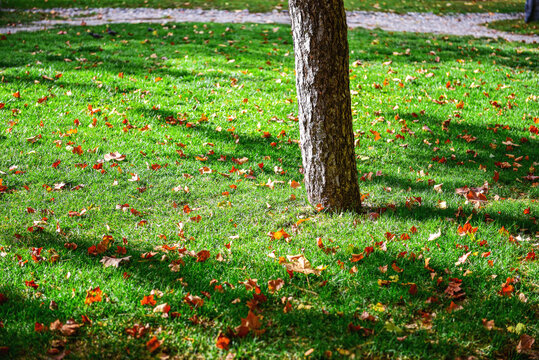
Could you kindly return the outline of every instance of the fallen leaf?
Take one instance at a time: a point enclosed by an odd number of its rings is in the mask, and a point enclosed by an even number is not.
[[[487,319],[483,318],[482,321],[482,323],[485,329],[490,330],[492,330],[494,328],[495,324],[494,320],[491,320],[487,321]]]
[[[535,338],[526,334],[522,334],[520,338],[516,348],[518,353],[524,352],[528,350],[531,350],[533,345],[535,341]]]
[[[310,263],[303,254],[297,255],[286,255],[287,260],[284,264],[287,270],[291,272],[297,272],[305,274],[313,274],[320,275],[321,271],[323,271],[326,267],[322,267],[312,268]]]
[[[109,153],[104,155],[104,160],[107,161],[107,162],[112,160],[121,161],[125,160],[126,156],[121,154],[117,152],[112,152],[114,153]]]
[[[105,256],[100,260],[101,264],[102,262],[105,268],[106,267],[112,266],[118,268],[119,264],[123,261],[127,261],[126,262],[130,260],[131,256],[129,256],[121,258],[117,258],[106,256]]]
[[[154,295],[152,294],[153,295],[144,296],[142,300],[140,302],[142,306],[146,305],[155,306],[156,304],[156,300],[154,299]]]
[[[87,294],[85,300],[85,304],[88,305],[89,305],[96,302],[101,302],[102,300],[102,290],[98,287],[95,288],[87,291]]]
[[[428,241],[432,241],[437,239],[441,237],[441,229],[439,229],[437,233],[430,234],[428,240]]]
[[[471,255],[472,252],[471,251],[467,253],[466,253],[460,257],[459,258],[457,262],[456,261],[455,266],[458,266],[466,262],[467,258]]]
[[[165,303],[158,305],[153,309],[154,314],[155,313],[163,313],[165,316],[169,312],[171,308],[169,304]]]
[[[158,340],[156,336],[153,336],[146,344],[146,346],[147,350],[151,353],[155,351],[160,347],[162,342]]]
[[[260,318],[254,314],[252,310],[249,310],[247,317],[241,319],[241,325],[235,328],[236,332],[236,336],[241,337],[245,337],[250,331],[254,331],[255,335],[260,335],[264,333],[266,329],[260,329],[261,325]]]
[[[269,280],[268,283],[268,291],[273,294],[274,293],[279,290],[284,286],[284,280],[280,278],[279,278],[275,280]]]
[[[224,335],[225,334],[220,333],[217,338],[216,341],[216,347],[223,350],[228,350],[229,348],[230,343],[230,339]]]

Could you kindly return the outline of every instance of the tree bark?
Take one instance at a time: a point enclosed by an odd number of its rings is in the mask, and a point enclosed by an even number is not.
[[[532,21],[539,21],[539,0],[528,0],[526,1],[525,10],[525,22],[528,23]]]
[[[359,211],[361,203],[354,147],[349,80],[349,52],[346,19],[343,0],[289,0],[295,54],[296,82],[299,111],[300,137],[306,189],[309,201],[315,206],[320,204],[326,209],[332,211],[352,210]]]

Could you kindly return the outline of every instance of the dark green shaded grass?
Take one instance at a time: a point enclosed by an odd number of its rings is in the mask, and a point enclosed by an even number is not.
[[[230,351],[240,358],[300,358],[313,347],[313,357],[347,357],[453,358],[460,356],[526,358],[516,353],[516,325],[532,337],[537,331],[537,264],[523,259],[533,250],[537,235],[538,185],[523,179],[538,160],[537,137],[530,130],[539,115],[536,47],[500,41],[358,30],[350,32],[352,98],[360,175],[380,171],[382,175],[361,181],[365,213],[325,214],[308,205],[303,188],[291,189],[289,180],[302,181],[298,130],[291,39],[288,26],[181,24],[147,30],[147,25],[114,25],[119,37],[105,35],[105,26],[91,29],[106,36],[98,40],[87,35],[87,28],[69,28],[64,36],[55,31],[11,35],[0,42],[0,102],[6,105],[0,112],[0,176],[8,190],[0,195],[1,291],[9,300],[0,306],[0,346],[9,346],[9,357],[33,358],[51,348],[51,341],[64,338],[54,332],[35,333],[34,325],[89,316],[92,323],[64,341],[73,358],[151,358],[145,344],[153,335],[164,342],[157,352],[183,357],[219,357],[228,354],[214,345],[218,333],[229,333],[248,315],[247,303],[254,295],[237,282],[255,277],[268,300],[258,306],[265,334],[232,339]],[[313,266],[327,266],[320,276],[297,274],[290,279],[278,258],[303,253]],[[192,251],[209,250],[212,256],[204,263],[187,256],[179,272],[171,272],[168,265],[180,255],[154,248],[173,243]],[[453,191],[462,186],[481,186],[486,180],[491,184],[486,206],[476,209]],[[182,316],[164,319],[139,301],[155,289],[163,293],[157,304],[167,303]],[[458,312],[447,312],[451,299],[445,292],[450,278],[460,278],[466,295]],[[116,246],[124,246],[132,260],[116,268],[104,268],[99,259],[115,255]],[[114,243],[106,253],[95,257],[86,251],[106,234],[113,235]],[[127,156],[118,167],[103,162],[104,173],[92,168],[105,154],[116,151]],[[136,323],[150,325],[151,331],[140,339],[129,338],[124,330]],[[103,302],[84,305],[86,291],[99,286],[105,295]],[[192,309],[182,301],[188,292],[206,299],[201,309]],[[31,248],[44,247],[41,254],[49,260],[53,248],[60,260],[33,262]],[[474,236],[458,236],[457,227],[468,221],[479,229]],[[517,279],[512,297],[498,295],[507,277]],[[283,278],[286,285],[275,295],[268,292],[267,280]],[[514,160],[505,154],[524,157],[513,168],[502,170],[494,163]],[[267,233],[282,229],[291,235],[290,241],[271,240]],[[351,254],[359,254],[369,245],[376,250],[358,263],[350,262]],[[350,323],[372,329],[375,335],[366,336],[347,330]],[[142,213],[140,217],[115,208],[124,203]],[[234,284],[219,294],[210,282]],[[467,248],[473,252],[464,264],[454,265]],[[326,253],[317,246],[317,237],[336,251]],[[29,232],[35,221],[45,221],[42,232]],[[63,191],[48,191],[46,187],[62,182],[67,184]],[[494,320],[497,328],[488,332],[481,319]],[[376,317],[375,323],[359,319],[364,310]],[[289,298],[293,310],[284,314],[282,298]],[[171,117],[190,122],[192,126],[169,124]],[[83,217],[69,217],[68,212],[88,209]],[[440,228],[442,236],[433,242],[426,239]],[[24,285],[31,279],[40,285],[37,291]],[[80,145],[85,153],[77,156],[69,148]],[[443,193],[435,192],[429,180],[442,185]],[[150,250],[158,252],[151,260],[140,257]],[[417,295],[409,294],[410,283],[418,284]],[[421,204],[405,204],[412,197],[421,197]],[[470,143],[461,138],[465,133],[478,138]],[[178,185],[189,187],[189,192],[171,190]],[[510,138],[515,145],[510,150],[502,143]],[[207,166],[215,172],[201,175],[201,167]],[[64,243],[77,243],[76,251],[65,248]],[[377,280],[394,280],[389,286],[380,286]],[[134,128],[123,132],[125,118]],[[437,208],[438,200],[447,202],[447,209]],[[391,266],[394,261],[404,272],[396,273]],[[55,311],[48,308],[51,299],[59,305]],[[17,254],[29,262],[19,267]],[[231,159],[249,158],[242,166]],[[180,221],[184,227],[184,237],[178,237]],[[387,252],[374,244],[386,241]],[[493,182],[494,170],[500,172],[499,182]],[[195,313],[201,320],[196,324],[189,320]],[[385,232],[396,234],[396,239],[387,240]],[[183,205],[188,204],[193,211],[185,215]],[[426,257],[435,276],[424,267]],[[88,105],[102,112],[89,114]],[[437,297],[439,302],[427,303],[428,297]],[[34,144],[26,139],[41,134]],[[68,130],[77,128],[77,133],[65,136]],[[269,189],[268,179],[279,182]],[[451,118],[447,131],[441,124]],[[376,142],[371,130],[381,134]],[[189,219],[200,214],[200,223]],[[411,133],[401,131],[405,122]],[[432,159],[446,157],[445,164]],[[141,181],[129,181],[137,173]],[[407,232],[411,240],[399,240]],[[520,236],[517,244],[508,236]],[[219,252],[226,261],[214,259]],[[181,148],[188,158],[177,155]]]
[[[187,1],[165,0],[52,0],[45,1],[41,0],[3,0],[3,6],[7,8],[35,8],[76,7],[80,8],[113,7],[145,7],[168,8],[193,8],[239,10],[247,9],[251,11],[262,12],[286,9],[288,5],[288,1],[276,0],[265,1],[259,0],[195,0]],[[345,0],[345,5],[348,10],[381,11],[392,11],[401,13],[410,12],[456,13],[479,12],[524,12],[524,5],[522,1],[512,0],[496,0],[482,1],[472,0],[468,1],[460,0],[455,1],[433,0],[386,0],[382,1],[370,0]]]
[[[484,25],[489,28],[507,32],[528,35],[539,35],[539,22],[535,21],[536,22],[525,23],[524,19],[520,19],[518,20],[504,20],[487,23]]]

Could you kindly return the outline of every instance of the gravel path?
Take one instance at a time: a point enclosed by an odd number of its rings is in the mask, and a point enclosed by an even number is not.
[[[19,26],[0,28],[0,34],[14,33],[20,31],[36,31],[64,25],[78,25],[85,24],[89,26],[117,23],[154,23],[177,22],[207,22],[230,23],[270,23],[289,24],[289,12],[251,13],[246,10],[236,11],[189,9],[160,9],[142,8],[126,9],[118,8],[70,9],[58,8],[38,11],[51,13],[64,19],[58,20],[43,20]],[[400,14],[376,12],[354,11],[347,13],[349,27],[361,27],[369,29],[379,28],[384,30],[457,35],[471,35],[477,37],[504,38],[509,41],[521,41],[529,43],[539,43],[539,36],[533,35],[522,35],[512,34],[490,29],[480,25],[491,21],[523,18],[524,14],[510,14],[476,13],[440,16],[429,13],[416,13]]]

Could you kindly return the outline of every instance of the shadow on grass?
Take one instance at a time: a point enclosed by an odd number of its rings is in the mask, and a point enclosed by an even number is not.
[[[144,354],[144,344],[152,335],[147,335],[137,342],[127,336],[124,329],[136,323],[149,323],[153,330],[164,325],[176,330],[171,339],[187,335],[192,332],[213,338],[221,331],[227,333],[247,315],[247,308],[240,304],[231,306],[232,301],[239,298],[243,304],[252,299],[254,293],[246,291],[241,285],[222,294],[213,291],[210,280],[224,277],[230,266],[251,266],[249,258],[230,264],[209,260],[210,264],[198,263],[187,257],[181,271],[182,281],[178,282],[178,273],[171,272],[167,261],[160,261],[161,253],[149,260],[141,260],[139,251],[128,251],[133,259],[116,270],[106,272],[99,260],[102,255],[95,257],[88,254],[87,248],[101,240],[70,236],[66,238],[47,231],[26,234],[17,240],[8,231],[0,238],[5,245],[23,245],[30,247],[56,248],[61,254],[60,262],[48,264],[26,264],[36,268],[61,266],[65,262],[90,274],[96,271],[102,272],[102,278],[78,286],[82,289],[93,288],[97,283],[103,290],[123,271],[130,275],[123,286],[140,289],[171,288],[175,294],[167,296],[173,309],[183,315],[178,319],[162,319],[158,316],[148,316],[147,312],[136,309],[140,299],[118,299],[112,288],[103,304],[84,305],[84,292],[78,291],[74,299],[57,300],[58,309],[50,309],[48,302],[54,299],[54,287],[70,286],[69,282],[60,278],[44,278],[39,280],[41,296],[30,289],[0,287],[0,291],[8,297],[8,302],[0,306],[0,318],[6,325],[0,329],[0,345],[9,345],[12,357],[24,357],[34,353],[41,353],[52,344],[52,340],[65,340],[65,349],[72,351],[75,357],[91,357],[107,355],[113,358],[122,358],[117,352],[129,347],[134,354]],[[469,353],[478,342],[466,346],[450,336],[452,331],[458,331],[460,321],[465,322],[471,317],[483,314],[479,308],[466,307],[464,311],[449,314],[444,310],[450,300],[444,295],[445,283],[437,285],[430,277],[421,260],[402,259],[397,263],[407,269],[398,280],[387,287],[379,287],[376,279],[389,277],[377,271],[379,265],[394,263],[394,256],[377,250],[358,265],[361,269],[351,287],[343,288],[338,280],[339,273],[323,273],[320,278],[312,277],[309,283],[302,274],[296,274],[278,294],[268,294],[266,284],[260,284],[268,300],[260,303],[256,312],[263,315],[266,333],[255,340],[256,346],[269,347],[272,339],[279,339],[281,351],[299,342],[320,352],[339,349],[369,357],[373,350],[372,336],[376,336],[378,344],[385,344],[377,352],[389,356],[394,351],[412,356],[457,356]],[[37,322],[47,325],[58,318],[63,322],[73,317],[79,323],[81,315],[87,315],[96,325],[85,325],[75,337],[65,337],[49,331],[37,333],[27,325]],[[533,316],[533,311],[529,306],[513,298],[491,297],[488,301],[488,308],[498,324],[508,320],[497,317],[497,309],[504,309],[503,315],[516,319]],[[479,300],[481,292],[474,289],[474,283],[481,280],[482,274],[468,276],[463,283],[468,299],[461,304]],[[181,302],[187,292],[204,297],[206,304],[196,311]],[[434,324],[446,327],[447,336],[441,335],[435,343],[431,341],[430,327]],[[441,275],[447,265],[445,259],[431,263],[432,270]],[[281,296],[289,297],[293,307],[292,312],[284,313]],[[113,316],[117,322],[119,316],[125,316],[112,329],[100,328]],[[502,348],[509,338],[500,336],[492,339],[495,348]],[[375,311],[367,307],[378,302],[387,304],[387,311]],[[77,243],[78,249],[69,251],[62,248],[65,241]],[[362,320],[361,313],[366,310],[376,317],[376,321]],[[418,293],[412,296],[408,290],[411,282],[418,284]],[[348,261],[348,256],[340,251],[334,261]],[[433,293],[438,294],[439,302],[424,303]],[[233,338],[233,342],[249,343],[253,341],[250,335],[244,339]],[[196,314],[203,323],[197,325],[187,318]],[[358,325],[369,330],[350,331],[349,324]],[[352,304],[359,306],[352,312],[339,310]],[[175,354],[179,350],[165,345],[165,353]],[[211,324],[217,319],[223,328],[211,328]],[[280,265],[276,266],[285,278],[287,274]],[[211,292],[210,299],[201,294],[205,291]],[[397,325],[400,330],[388,327],[387,323]],[[212,272],[203,270],[205,266],[212,266]],[[174,253],[168,253],[169,261],[175,258]],[[116,303],[121,307],[117,310],[113,310]],[[181,282],[190,284],[184,289]],[[428,314],[439,313],[435,318]],[[124,303],[134,301],[134,306]]]

